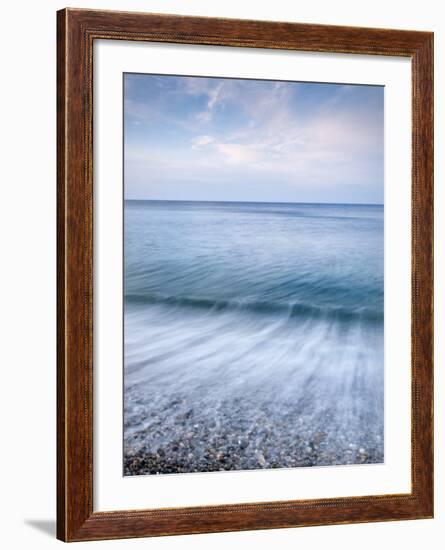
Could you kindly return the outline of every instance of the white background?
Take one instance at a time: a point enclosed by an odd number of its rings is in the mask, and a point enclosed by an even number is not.
[[[1,124],[3,145],[1,214],[2,264],[2,392],[0,401],[2,425],[1,474],[1,544],[6,548],[52,548],[61,543],[54,541],[55,492],[55,124],[55,10],[66,6],[61,2],[40,1],[2,5],[2,49]],[[438,305],[445,303],[444,286],[445,279],[444,246],[440,247],[445,217],[439,209],[445,204],[443,185],[439,185],[445,174],[443,123],[437,123],[436,138],[436,418],[436,519],[432,520],[192,536],[88,543],[91,547],[172,549],[241,548],[250,545],[264,549],[274,545],[284,548],[306,547],[313,548],[372,549],[402,545],[405,549],[442,547],[445,533],[444,420],[445,379],[441,367],[445,359],[444,316]],[[210,2],[204,0],[88,1],[77,0],[75,6],[101,8],[322,23],[432,30],[436,33],[436,121],[444,120],[444,109],[439,99],[445,97],[444,63],[445,18],[441,12],[441,1],[427,0],[421,2],[376,0],[366,3],[345,0],[300,2],[277,0],[272,2],[217,0]]]

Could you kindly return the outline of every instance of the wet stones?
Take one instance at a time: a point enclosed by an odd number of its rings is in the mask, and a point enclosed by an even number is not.
[[[362,425],[357,421],[338,427],[335,415],[312,416],[300,409],[301,404],[272,402],[259,405],[253,400],[243,400],[220,402],[204,410],[197,409],[183,397],[174,398],[171,408],[166,401],[157,410],[151,409],[145,417],[140,410],[134,418],[142,428],[133,425],[125,440],[124,471],[126,475],[160,474],[322,466],[374,463],[383,462],[383,434],[379,426],[373,432],[366,423]]]

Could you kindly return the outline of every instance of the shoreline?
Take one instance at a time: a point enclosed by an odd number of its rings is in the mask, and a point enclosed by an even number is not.
[[[206,469],[200,469],[189,467],[182,462],[157,451],[156,453],[146,453],[139,451],[132,455],[128,455],[124,457],[124,476],[153,475],[181,474],[192,473],[208,473],[230,471],[246,471],[272,469],[282,469],[316,467],[329,467],[351,465],[376,464],[384,464],[384,458],[374,460],[366,454],[352,453],[352,460],[345,462],[337,462],[329,463],[314,461],[314,457],[308,454],[295,461],[303,463],[295,464],[279,464],[274,462],[268,463],[263,454],[258,453],[258,464],[250,467],[243,467],[234,463],[232,457],[225,458],[221,460],[216,459],[206,465]],[[216,449],[213,453],[217,455]]]
[[[383,422],[371,413],[363,417],[345,417],[339,422],[339,411],[334,409],[314,410],[309,402],[301,403],[272,401],[259,403],[252,399],[240,398],[214,404],[212,416],[191,405],[182,395],[167,401],[160,412],[151,412],[150,420],[143,429],[126,432],[124,447],[124,476],[225,471],[367,464],[376,464],[384,462]]]

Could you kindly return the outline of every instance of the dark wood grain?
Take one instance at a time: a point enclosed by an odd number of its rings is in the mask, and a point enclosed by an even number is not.
[[[174,16],[67,9],[58,12],[57,98],[58,244],[58,390],[57,537],[66,541],[120,538],[346,523],[428,518],[433,516],[433,198],[433,34],[425,32]],[[93,512],[93,481],[92,462],[93,440],[93,323],[93,249],[92,82],[93,42],[98,38],[312,51],[404,56],[412,60],[412,425],[412,491],[408,494],[228,505],[174,509],[107,512]]]

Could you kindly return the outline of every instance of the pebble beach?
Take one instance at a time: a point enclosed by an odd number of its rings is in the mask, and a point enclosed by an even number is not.
[[[208,418],[187,404],[187,400],[179,397],[170,401],[168,419],[154,412],[144,430],[135,430],[126,438],[124,472],[126,476],[136,475],[182,473],[281,468],[379,463],[383,461],[383,438],[381,434],[370,431],[357,433],[357,422],[352,422],[339,433],[336,421],[326,412],[319,417],[315,426],[313,416],[305,414],[290,403],[264,403],[260,406],[246,400],[218,403],[217,418]]]

